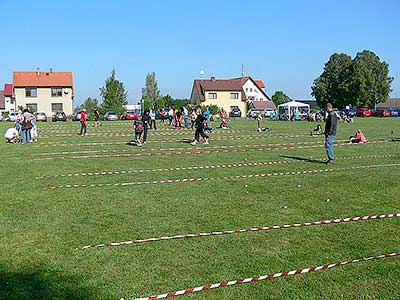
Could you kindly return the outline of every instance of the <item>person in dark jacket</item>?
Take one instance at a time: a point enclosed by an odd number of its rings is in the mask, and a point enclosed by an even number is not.
[[[200,136],[204,139],[204,143],[202,143],[206,145],[209,144],[209,137],[208,135],[204,133],[204,128],[206,119],[203,115],[201,111],[201,108],[199,107],[196,112],[197,113],[197,117],[195,121],[195,127],[196,129],[195,134],[195,138],[191,145],[195,145],[199,142],[200,138]]]
[[[328,159],[327,164],[336,162],[334,153],[334,149],[333,144],[336,137],[336,134],[338,121],[336,113],[333,111],[333,107],[331,103],[326,104],[326,110],[328,115],[326,121],[324,135],[325,133],[325,148],[327,153]]]
[[[146,144],[147,140],[147,134],[150,123],[150,110],[146,109],[148,110],[145,110],[142,116],[143,128],[143,144]]]

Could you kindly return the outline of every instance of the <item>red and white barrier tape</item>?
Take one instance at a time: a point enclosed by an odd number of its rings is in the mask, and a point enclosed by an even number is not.
[[[118,246],[152,242],[158,241],[171,240],[190,238],[195,237],[216,236],[240,233],[245,233],[279,229],[284,229],[317,225],[335,224],[369,220],[378,219],[383,219],[396,218],[400,217],[400,213],[393,213],[391,214],[375,215],[371,215],[359,217],[360,216],[343,218],[324,220],[315,221],[303,223],[297,223],[281,225],[275,225],[258,227],[224,231],[219,231],[199,233],[182,234],[178,235],[168,236],[153,238],[140,239],[116,242],[109,243],[95,244],[80,247],[79,250],[107,247],[114,247]]]
[[[365,169],[385,167],[396,167],[400,166],[400,164],[383,164],[379,165],[356,166],[339,168],[323,169],[316,169],[300,171],[283,172],[269,173],[230,176],[218,177],[208,177],[186,178],[164,180],[144,181],[142,182],[138,181],[134,182],[112,183],[86,184],[70,184],[54,186],[49,187],[52,189],[69,188],[75,188],[102,187],[109,187],[126,186],[141,185],[162,184],[185,183],[200,181],[207,181],[241,179],[252,179],[262,177],[269,177],[295,175],[303,175],[319,173],[324,173],[336,171],[350,170]]]
[[[327,264],[299,269],[295,270],[276,273],[271,274],[240,279],[222,282],[209,285],[205,285],[178,291],[157,295],[141,298],[137,298],[134,300],[152,300],[168,298],[181,295],[197,292],[229,286],[259,281],[263,280],[267,280],[276,278],[302,274],[325,270],[342,266],[350,264],[354,264],[363,262],[385,258],[398,256],[400,255],[400,251],[381,255],[372,256],[366,258],[362,258]]]
[[[70,151],[54,152],[42,152],[34,155],[42,156],[51,155],[64,155],[75,154],[98,153],[129,152],[137,152],[160,151],[175,151],[198,150],[203,150],[205,147],[174,147],[170,148],[143,148],[117,149],[95,150]],[[266,147],[277,147],[281,146],[302,145],[309,145],[320,144],[322,141],[302,141],[298,142],[277,143],[261,144],[239,145],[223,145],[207,146],[207,149],[230,149],[243,148]],[[345,142],[345,140],[340,140],[337,142]]]
[[[208,147],[201,148],[201,150],[193,151],[186,151],[176,152],[178,151],[170,152],[157,152],[129,153],[117,154],[95,155],[89,155],[67,156],[48,157],[42,158],[36,158],[33,160],[62,160],[66,159],[99,158],[124,157],[134,157],[151,156],[174,155],[197,155],[215,153],[234,153],[254,151],[267,151],[286,150],[299,149],[320,148],[325,145],[321,144],[320,145],[304,146],[290,146],[286,147],[266,148],[250,148],[250,146],[246,149],[240,149],[208,150]],[[344,146],[358,146],[361,144],[354,144],[344,143],[342,144],[336,144],[335,147]],[[368,144],[383,143],[386,141],[374,141]]]
[[[132,174],[152,172],[164,172],[192,170],[214,169],[227,168],[254,167],[253,166],[271,165],[297,163],[304,162],[301,160],[284,160],[280,161],[253,162],[219,164],[219,165],[188,166],[177,167],[173,168],[142,169],[127,170],[113,171],[107,171],[76,173],[71,173],[54,175],[46,176],[36,177],[36,179],[47,179],[63,177],[93,176],[114,175],[119,175]],[[365,159],[372,158],[386,158],[399,157],[400,155],[366,155],[364,156],[355,156],[341,157],[337,160]]]

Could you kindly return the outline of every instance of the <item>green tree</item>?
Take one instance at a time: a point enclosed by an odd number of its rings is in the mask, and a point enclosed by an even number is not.
[[[160,92],[158,88],[158,85],[155,72],[153,72],[147,74],[146,79],[145,88],[142,89],[142,99],[150,101],[151,105],[153,107],[160,96]]]
[[[271,98],[271,99],[276,106],[287,102],[290,101],[289,95],[288,97],[283,91],[276,91],[272,97]]]
[[[100,94],[102,97],[103,101],[101,105],[102,112],[109,111],[115,111],[121,114],[125,110],[124,106],[127,105],[127,92],[125,91],[124,84],[116,79],[116,74],[115,70],[112,70],[110,77],[107,78],[104,86],[100,88]]]
[[[391,91],[391,84],[394,78],[389,76],[389,66],[385,61],[381,62],[379,57],[373,52],[368,50],[363,51],[358,53],[357,54],[353,61],[352,68],[351,86],[352,96],[357,107],[365,107],[374,108],[375,104],[386,101]]]
[[[323,107],[330,101],[335,107],[341,108],[348,104],[354,104],[350,92],[350,85],[352,69],[352,60],[350,56],[344,53],[335,53],[329,57],[329,61],[325,64],[323,73],[316,79],[314,81],[312,88],[312,95],[316,98],[318,106]]]
[[[82,110],[85,109],[88,114],[94,114],[94,110],[99,106],[98,102],[99,101],[95,98],[88,97],[78,108],[78,110]]]

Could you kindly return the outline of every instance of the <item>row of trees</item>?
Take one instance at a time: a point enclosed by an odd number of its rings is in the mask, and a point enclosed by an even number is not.
[[[342,53],[333,53],[326,64],[322,73],[314,82],[312,86],[312,94],[316,99],[319,106],[324,107],[326,103],[330,102],[336,107],[341,108],[350,104],[356,107],[361,107],[374,108],[377,103],[386,102],[391,90],[391,85],[393,78],[389,76],[389,65],[383,61],[373,52],[365,49],[364,51],[357,53],[353,60],[348,54]]]
[[[98,98],[88,98],[76,109],[80,110],[85,109],[90,114],[92,114],[97,107],[103,115],[106,111],[115,111],[119,113],[123,113],[127,104],[128,104],[126,91],[123,83],[116,79],[116,71],[112,70],[111,75],[106,80],[104,86],[100,88],[100,95],[102,99],[101,105],[97,99]],[[158,109],[165,108],[170,106],[174,108],[179,108],[190,103],[189,99],[174,99],[169,95],[161,96],[156,78],[156,74],[153,72],[146,75],[145,88],[142,89],[142,96],[141,103],[143,109],[148,109],[151,107]]]

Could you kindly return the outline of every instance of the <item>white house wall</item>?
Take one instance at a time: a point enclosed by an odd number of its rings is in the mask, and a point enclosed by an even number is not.
[[[253,96],[254,97],[253,101],[270,101],[265,96],[261,90],[258,86],[254,84],[252,80],[248,79],[243,86],[243,91],[244,91],[246,95],[248,100],[251,100]]]

